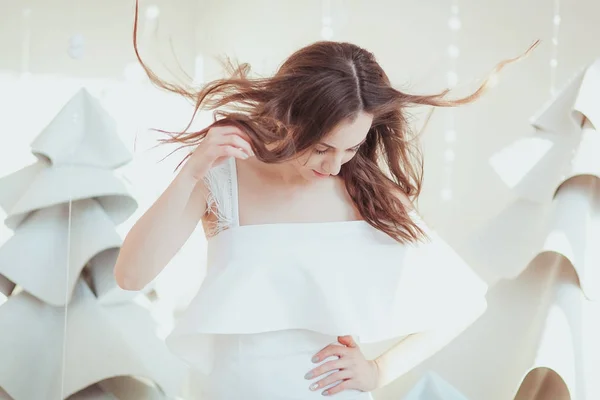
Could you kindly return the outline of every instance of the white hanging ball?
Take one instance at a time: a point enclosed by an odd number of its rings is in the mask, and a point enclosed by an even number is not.
[[[330,26],[323,26],[321,32],[321,37],[326,40],[330,40],[333,36],[333,28]]]
[[[453,150],[451,149],[447,149],[444,153],[445,160],[448,162],[451,162],[455,160],[455,154]]]
[[[459,18],[455,16],[452,16],[448,21],[448,25],[451,30],[455,31],[460,30],[461,26],[462,26],[461,22]]]
[[[153,20],[158,18],[160,14],[160,9],[155,5],[150,5],[146,10],[146,18],[149,20]]]
[[[550,64],[551,68],[556,68],[558,64],[558,60],[556,58],[552,58],[550,61]]]
[[[83,58],[84,54],[85,46],[85,37],[81,34],[74,34],[69,38],[69,42],[68,53],[71,58],[75,59],[79,59]]]
[[[553,23],[556,25],[560,25],[561,21],[561,19],[560,15],[555,15],[553,19]]]
[[[450,189],[443,189],[441,192],[441,196],[444,201],[450,201],[452,198],[452,190]]]
[[[448,54],[451,58],[458,58],[459,54],[460,56],[460,51],[458,47],[455,45],[450,45],[447,50]]]
[[[451,143],[455,141],[456,139],[456,131],[453,129],[449,129],[445,131],[445,135],[444,135],[446,142]]]

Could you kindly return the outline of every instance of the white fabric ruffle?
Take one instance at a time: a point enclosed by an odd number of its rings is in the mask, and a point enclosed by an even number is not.
[[[472,320],[485,309],[486,286],[448,245],[432,231],[427,231],[430,240],[426,243],[403,246],[363,221],[346,222],[275,224],[232,227],[209,239],[207,275],[198,293],[167,340],[167,344],[173,352],[206,373],[210,372],[214,356],[211,352],[216,335],[256,333],[295,329],[303,329],[334,336],[351,334],[358,336],[363,343],[380,341]]]

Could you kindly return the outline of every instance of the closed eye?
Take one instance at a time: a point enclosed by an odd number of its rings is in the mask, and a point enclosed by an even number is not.
[[[325,143],[319,143],[322,145],[326,146],[326,149],[322,150],[318,149],[314,149],[315,153],[319,154],[321,155],[327,153],[330,149],[334,149],[336,148],[332,146]],[[351,153],[355,153],[358,151],[362,144],[364,144],[366,140],[366,137],[362,142],[355,146],[354,148],[348,149],[346,151]]]

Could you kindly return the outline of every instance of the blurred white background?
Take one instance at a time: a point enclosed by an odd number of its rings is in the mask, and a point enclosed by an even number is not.
[[[475,228],[502,209],[513,197],[491,168],[488,158],[510,143],[531,133],[529,119],[569,78],[600,55],[599,28],[600,2],[593,0],[393,0],[315,0],[293,1],[257,0],[141,0],[139,46],[143,58],[162,78],[182,79],[187,73],[197,84],[220,76],[222,71],[216,58],[225,56],[251,64],[257,74],[270,74],[293,50],[322,38],[353,42],[372,51],[397,86],[413,93],[434,93],[453,86],[459,96],[472,90],[499,61],[522,54],[537,38],[543,41],[529,57],[504,69],[496,84],[480,101],[454,110],[437,110],[423,135],[425,162],[425,189],[419,205],[422,215],[452,244],[458,247]],[[82,85],[98,98],[117,122],[122,140],[134,154],[134,162],[122,169],[140,203],[140,210],[119,229],[123,235],[173,177],[173,169],[184,154],[177,154],[159,163],[167,148],[151,150],[158,135],[147,128],[182,129],[192,115],[188,104],[149,85],[135,58],[132,47],[133,1],[115,0],[0,0],[0,177],[10,173],[34,161],[28,144]],[[184,307],[202,279],[204,243],[201,232],[196,233],[155,284],[158,293],[171,306]],[[0,245],[11,235],[9,230],[0,226]],[[474,264],[473,268],[485,278],[487,272]]]

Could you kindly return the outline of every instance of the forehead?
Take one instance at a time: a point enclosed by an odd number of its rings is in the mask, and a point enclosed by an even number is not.
[[[373,120],[373,116],[369,114],[360,112],[354,120],[345,120],[340,123],[326,135],[322,141],[337,148],[344,149],[353,147],[363,141],[367,134],[371,126]]]

